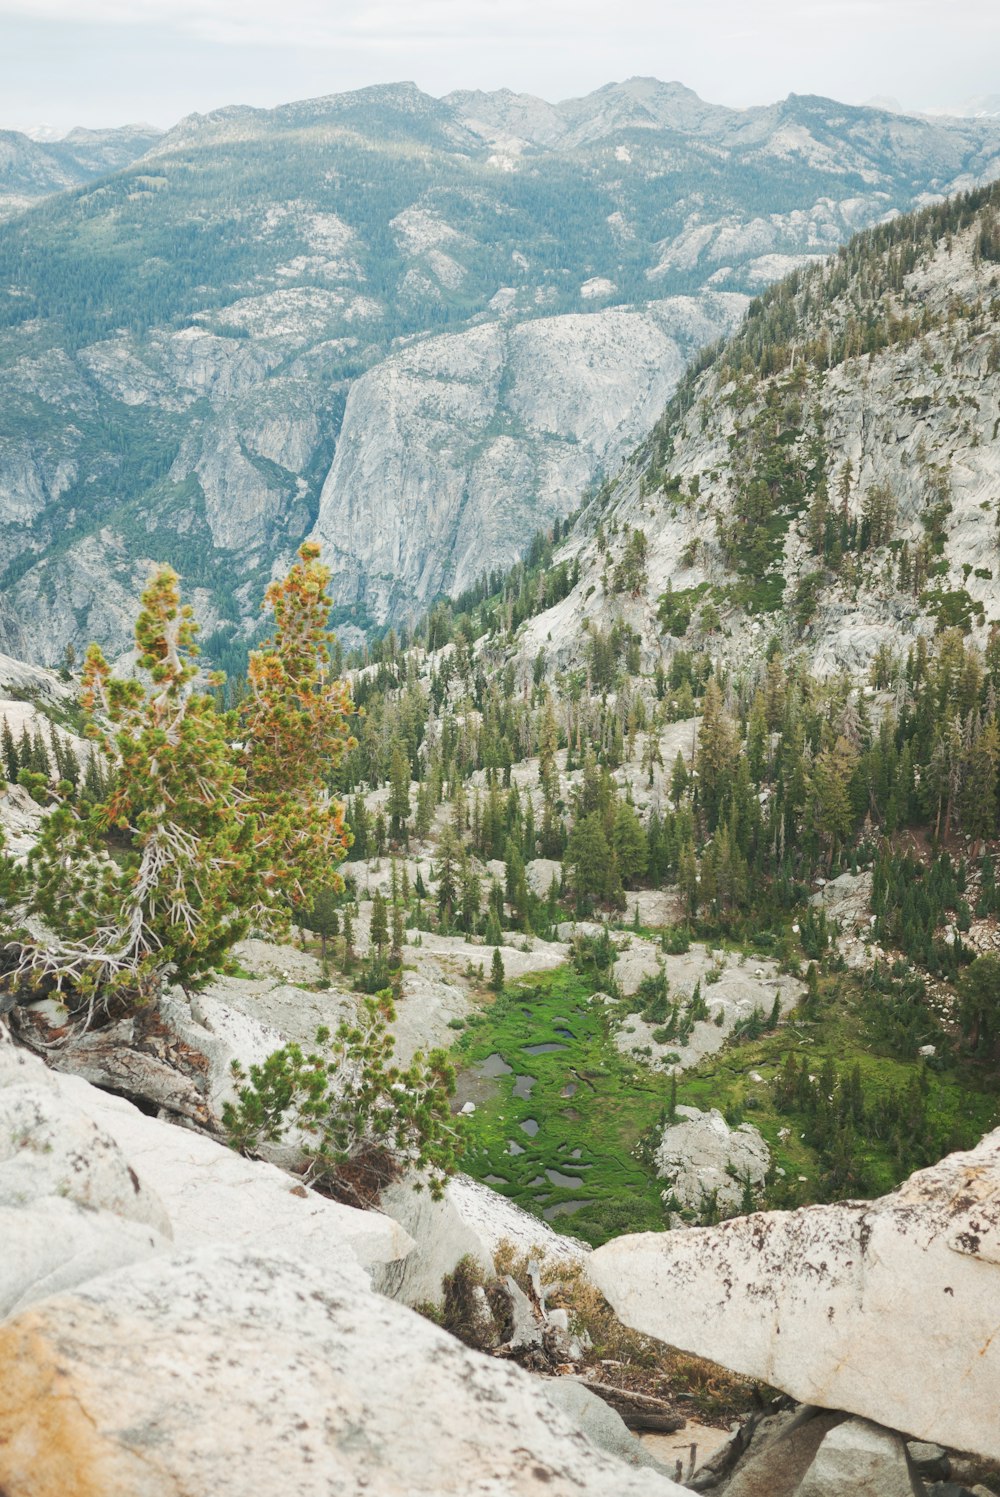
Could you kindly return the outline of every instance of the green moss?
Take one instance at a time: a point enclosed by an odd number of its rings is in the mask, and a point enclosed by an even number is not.
[[[593,997],[593,982],[566,967],[508,986],[484,1013],[486,1022],[461,1038],[458,1051],[462,1064],[473,1068],[494,1053],[501,1055],[513,1072],[498,1079],[495,1096],[479,1104],[471,1120],[465,1168],[476,1177],[492,1176],[495,1189],[536,1215],[562,1203],[585,1200],[591,1205],[553,1220],[558,1230],[598,1243],[622,1232],[658,1229],[664,1225],[658,1181],[633,1155],[642,1133],[654,1125],[665,1103],[665,1077],[637,1069],[614,1048],[603,1000]],[[545,1175],[547,1168],[581,1181],[578,1187],[555,1186]],[[529,1098],[513,1096],[517,1075],[535,1077]],[[539,1055],[527,1055],[525,1046],[556,1043],[566,1048]],[[520,1125],[533,1118],[540,1125],[533,1138]],[[514,1140],[525,1152],[512,1156],[508,1141]],[[569,1085],[577,1088],[572,1098],[561,1095]]]

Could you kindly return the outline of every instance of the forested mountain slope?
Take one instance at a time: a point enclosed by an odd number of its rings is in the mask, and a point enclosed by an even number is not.
[[[731,328],[750,292],[797,264],[826,255],[854,229],[932,196],[994,177],[1000,169],[1000,129],[990,120],[927,122],[795,95],[775,107],[739,112],[708,106],[680,86],[637,79],[558,106],[506,94],[433,99],[405,83],[265,110],[234,108],[184,120],[134,165],[101,181],[58,196],[0,226],[0,578],[6,603],[0,634],[11,651],[51,662],[93,635],[119,647],[150,558],[170,560],[196,590],[220,659],[253,628],[259,584],[308,532],[335,548],[343,624],[400,620],[521,549],[539,523],[575,507],[586,478],[617,467],[697,346]],[[495,525],[480,523],[498,493],[505,496]]]
[[[56,141],[38,141],[17,130],[0,130],[0,218],[19,212],[48,196],[80,185],[129,165],[157,143],[162,132],[151,126],[135,125],[101,130],[78,128]]]
[[[994,187],[860,235],[826,265],[795,274],[760,297],[738,332],[689,374],[648,440],[582,517],[565,553],[579,568],[579,582],[569,596],[525,626],[522,647],[529,657],[542,648],[560,666],[584,659],[588,620],[605,630],[617,620],[641,636],[648,661],[698,649],[744,664],[774,648],[800,652],[822,675],[842,670],[862,681],[873,667],[882,684],[892,678],[913,639],[957,626],[982,648],[1000,617],[1000,248],[1000,193]]]

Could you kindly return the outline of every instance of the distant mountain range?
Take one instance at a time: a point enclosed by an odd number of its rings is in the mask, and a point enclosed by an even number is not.
[[[149,125],[129,125],[105,130],[75,129],[60,138],[40,138],[15,130],[0,130],[0,218],[16,212],[49,195],[75,187],[128,165],[154,146],[163,132]]]
[[[434,599],[517,557],[536,528],[577,507],[585,485],[616,467],[664,404],[693,353],[735,325],[752,295],[788,272],[829,255],[857,229],[1000,175],[1000,120],[928,120],[796,94],[773,106],[738,111],[705,103],[683,85],[636,78],[557,105],[506,91],[431,97],[404,83],[264,109],[233,107],[187,118],[161,136],[135,131],[79,132],[56,144],[0,135],[2,190],[36,202],[0,224],[0,645],[34,660],[57,661],[67,642],[121,645],[150,559],[171,560],[197,594],[219,659],[239,651],[255,627],[260,585],[307,534],[318,534],[332,563],[344,631],[404,620]]]

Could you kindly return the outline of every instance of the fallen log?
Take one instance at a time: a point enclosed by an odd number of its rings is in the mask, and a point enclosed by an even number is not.
[[[599,1397],[618,1413],[629,1428],[646,1432],[672,1433],[686,1427],[686,1420],[666,1400],[631,1390],[624,1389],[578,1376],[577,1381]]]

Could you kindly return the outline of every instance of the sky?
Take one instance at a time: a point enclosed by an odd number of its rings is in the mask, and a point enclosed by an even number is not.
[[[185,114],[237,103],[262,106],[384,82],[410,79],[435,96],[456,88],[509,88],[557,101],[639,73],[683,82],[710,101],[739,106],[770,102],[791,93],[820,93],[855,104],[876,97],[895,98],[910,110],[945,110],[978,95],[1000,95],[1000,4],[993,0],[611,0],[0,0],[0,128],[103,126],[143,120],[166,128]]]

